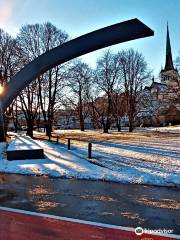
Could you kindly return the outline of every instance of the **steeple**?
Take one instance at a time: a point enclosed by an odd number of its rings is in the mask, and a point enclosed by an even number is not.
[[[171,47],[169,33],[168,22],[167,25],[167,30],[166,45],[166,59],[164,71],[165,69],[165,71],[172,70],[174,69],[172,57]]]

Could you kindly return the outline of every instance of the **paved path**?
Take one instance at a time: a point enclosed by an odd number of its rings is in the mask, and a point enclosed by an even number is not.
[[[178,238],[174,234],[172,237],[166,236],[158,236],[150,234],[144,233],[137,235],[132,229],[96,223],[93,222],[81,221],[74,219],[65,218],[48,215],[41,214],[19,210],[13,209],[9,209],[0,207],[0,239],[7,240],[27,240],[31,239],[46,240],[100,240],[141,240],[145,239],[156,240],[173,240]]]
[[[60,216],[115,225],[135,228],[139,226],[143,228],[147,228],[152,230],[157,229],[162,229],[173,230],[173,234],[180,234],[180,213],[179,190],[175,188],[170,188],[135,185],[128,185],[98,181],[94,181],[59,179],[53,179],[45,177],[6,175],[2,174],[0,178],[0,205],[2,206],[21,209]]]

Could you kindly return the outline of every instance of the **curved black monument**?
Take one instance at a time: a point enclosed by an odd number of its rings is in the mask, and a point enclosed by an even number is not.
[[[3,112],[10,105],[14,98],[18,96],[21,91],[31,82],[39,76],[51,68],[77,57],[90,52],[119,43],[144,37],[153,36],[154,32],[147,26],[137,19],[133,19],[106,27],[84,35],[72,40],[67,42],[62,45],[55,48],[43,54],[27,65],[19,72],[12,78],[6,89],[1,97],[2,106]]]
[[[7,86],[0,98],[0,142],[3,134],[3,113],[9,105],[10,105],[14,98],[16,98],[25,87],[39,76],[51,68],[87,53],[106,47],[119,43],[144,37],[153,36],[155,32],[148,27],[139,20],[135,18],[135,19],[130,20],[109,26],[89,33],[67,42],[41,55],[26,66],[12,78],[10,82]]]

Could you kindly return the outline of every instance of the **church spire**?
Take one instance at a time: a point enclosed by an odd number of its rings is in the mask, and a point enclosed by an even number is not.
[[[171,47],[169,33],[168,22],[167,25],[167,31],[166,46],[166,56],[165,69],[164,69],[165,71],[172,70],[174,69],[172,57]]]

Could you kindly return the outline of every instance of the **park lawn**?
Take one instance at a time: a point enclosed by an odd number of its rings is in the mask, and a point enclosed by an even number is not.
[[[1,146],[0,172],[16,173],[21,174],[26,174],[45,175],[53,177],[74,178],[79,179],[98,180],[137,184],[144,184],[162,186],[171,186],[180,187],[180,134],[176,133],[172,133],[152,131],[141,131],[133,133],[121,132],[123,133],[112,132],[108,134],[104,134],[97,131],[87,131],[83,132],[76,130],[59,130],[54,132],[51,141],[47,141],[48,138],[42,133],[34,132],[35,138],[39,139],[38,144],[44,148],[45,159],[35,160],[14,161],[10,162],[6,160],[5,151],[5,146]],[[89,142],[92,142],[92,159],[88,158],[87,148]],[[71,138],[71,150],[67,151],[67,138]],[[59,137],[59,144],[55,144],[57,134]]]

